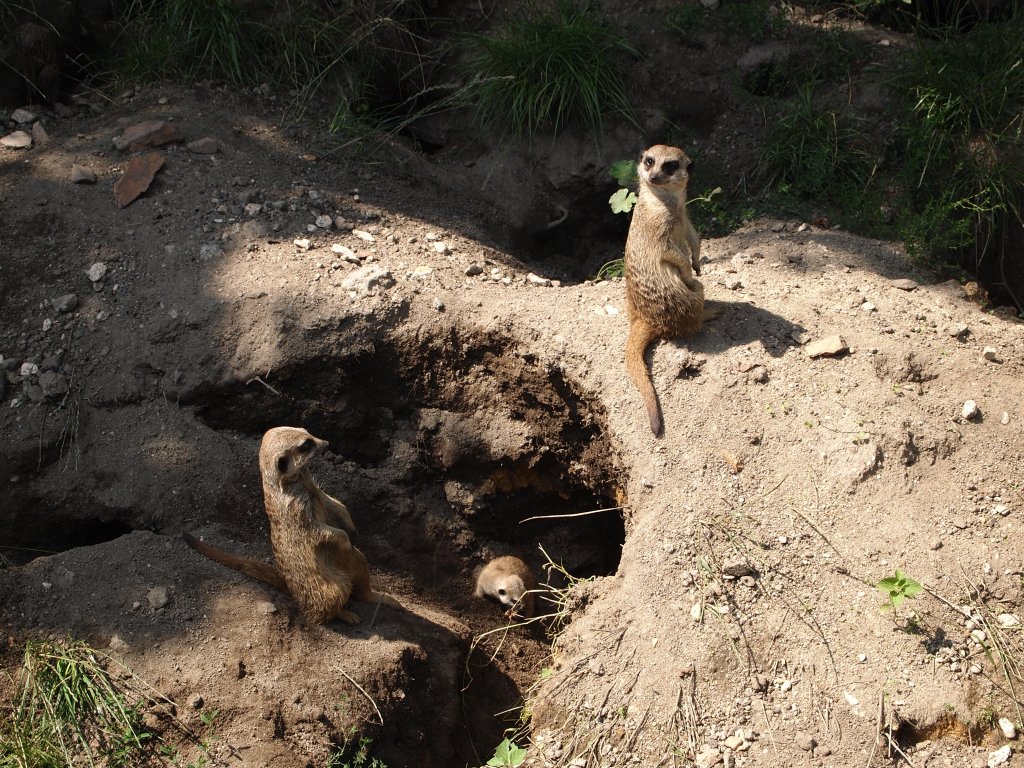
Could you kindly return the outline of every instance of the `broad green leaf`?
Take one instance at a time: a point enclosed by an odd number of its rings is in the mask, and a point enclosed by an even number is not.
[[[621,160],[612,164],[609,170],[610,174],[620,185],[625,187],[637,182],[637,176],[636,163],[631,160]]]
[[[621,188],[608,199],[613,213],[626,213],[630,212],[633,206],[637,201],[637,197],[635,193],[625,188]]]

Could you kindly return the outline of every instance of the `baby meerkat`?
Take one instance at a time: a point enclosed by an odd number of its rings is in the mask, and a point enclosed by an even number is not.
[[[698,334],[704,321],[717,315],[704,309],[704,287],[694,276],[700,274],[700,238],[686,212],[687,184],[692,162],[681,149],[657,144],[644,151],[638,165],[639,186],[637,202],[633,209],[625,250],[626,299],[630,322],[625,355],[627,372],[644,399],[652,432],[660,436],[663,425],[660,407],[643,355],[649,344],[656,339],[688,338]]]
[[[509,613],[516,613],[525,618],[530,618],[534,615],[537,581],[529,567],[519,557],[509,556],[501,556],[490,561],[482,570],[477,579],[475,596],[494,600],[509,608]]]
[[[199,541],[187,533],[184,537],[187,543],[202,554],[222,564],[265,582],[293,596],[303,614],[311,623],[322,624],[336,618],[346,623],[357,624],[361,618],[345,608],[349,598],[401,607],[393,597],[371,590],[368,565],[364,554],[352,545],[350,537],[356,530],[346,506],[321,490],[308,470],[310,462],[325,451],[329,444],[301,428],[279,427],[266,432],[261,442],[259,456],[265,506],[271,529],[271,539],[276,566],[235,556]]]

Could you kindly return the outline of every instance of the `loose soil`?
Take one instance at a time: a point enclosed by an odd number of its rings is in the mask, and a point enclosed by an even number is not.
[[[176,717],[206,741],[210,759],[221,765],[326,766],[331,754],[365,736],[386,766],[477,766],[489,759],[505,728],[520,726],[534,766],[821,765],[982,765],[1005,740],[994,721],[1016,720],[1024,547],[1016,525],[1022,512],[1024,326],[1006,313],[984,311],[957,285],[915,269],[898,246],[796,221],[757,220],[703,245],[705,291],[722,313],[692,342],[656,344],[649,357],[665,418],[665,437],[655,439],[622,364],[627,324],[622,282],[583,280],[623,247],[625,218],[584,254],[571,219],[546,259],[534,261],[495,201],[454,162],[432,164],[398,145],[338,151],[318,132],[281,128],[273,116],[223,90],[148,88],[94,114],[84,110],[45,122],[50,140],[27,150],[0,150],[0,191],[3,388],[0,397],[0,611],[4,701],[11,702],[24,640],[73,636],[112,653],[176,705]],[[180,538],[188,530],[229,551],[271,559],[256,458],[261,433],[275,425],[303,426],[332,445],[315,472],[322,487],[349,505],[377,588],[397,596],[404,610],[354,603],[361,625],[308,626],[289,597],[198,556]],[[221,151],[201,156],[176,143],[154,150],[166,159],[147,194],[121,209],[110,191],[131,157],[110,144],[126,127],[148,119],[173,120],[186,140],[214,137]],[[511,553],[523,557],[551,587],[538,622],[512,628],[497,606],[473,597],[474,573],[491,557]],[[899,570],[927,586],[893,612],[875,583]],[[204,754],[155,707],[146,722],[190,762]],[[814,358],[807,346],[839,334],[844,351]],[[95,185],[69,183],[76,162],[98,174]],[[68,293],[78,298],[70,312],[53,304]],[[86,273],[98,262],[107,270],[96,282]]]

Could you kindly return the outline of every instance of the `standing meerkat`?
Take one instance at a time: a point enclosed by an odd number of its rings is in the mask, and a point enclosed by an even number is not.
[[[653,434],[661,435],[663,423],[659,402],[644,360],[644,354],[649,344],[656,339],[689,338],[699,333],[704,321],[716,315],[705,311],[703,285],[694,277],[699,274],[700,237],[689,220],[686,209],[687,182],[692,162],[681,149],[657,144],[644,151],[638,165],[639,188],[625,247],[626,298],[630,324],[626,347],[625,362],[630,378],[643,397]]]
[[[510,612],[519,614],[525,618],[532,618],[535,607],[535,597],[533,593],[537,588],[537,581],[529,567],[519,557],[509,556],[501,556],[490,561],[482,570],[477,579],[475,593],[477,597],[493,599],[508,607]]]
[[[261,441],[259,456],[265,505],[271,528],[271,539],[276,566],[235,556],[199,541],[188,533],[184,535],[186,542],[205,556],[292,595],[306,619],[315,624],[323,624],[335,618],[349,624],[358,624],[361,618],[345,608],[349,598],[401,607],[393,597],[371,590],[367,560],[361,551],[352,545],[350,537],[356,530],[346,506],[321,490],[309,471],[309,463],[327,449],[328,443],[299,428],[277,427],[266,432]]]

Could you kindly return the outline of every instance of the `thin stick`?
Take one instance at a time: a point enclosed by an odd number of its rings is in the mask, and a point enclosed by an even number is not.
[[[599,509],[585,512],[557,515],[550,515],[529,517],[520,521],[520,524],[527,522],[536,520],[574,518],[610,511],[623,510],[621,506]]]
[[[280,396],[282,394],[276,389],[270,385],[259,376],[255,376],[246,381],[246,386],[254,382],[257,382],[261,384],[276,395]]]
[[[376,712],[382,726],[384,725],[384,719],[379,709],[374,701],[364,689],[343,669],[339,667],[339,671],[368,699]]]
[[[375,604],[375,608],[368,629],[368,631],[373,629],[380,607],[382,603],[383,593],[378,598]]]

